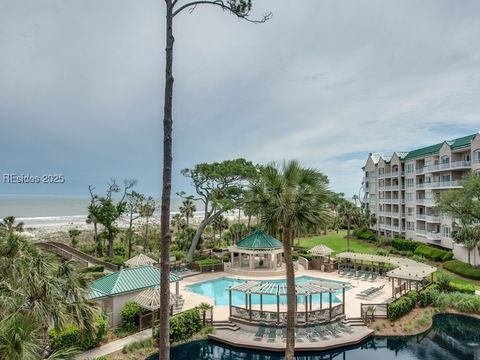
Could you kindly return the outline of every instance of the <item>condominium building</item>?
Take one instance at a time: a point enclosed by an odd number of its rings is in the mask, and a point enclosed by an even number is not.
[[[375,227],[383,236],[392,237],[399,236],[452,249],[454,245],[451,235],[453,224],[453,219],[438,212],[435,207],[435,199],[443,191],[460,187],[460,180],[470,171],[480,172],[480,132],[475,134],[425,147],[407,152],[396,152],[391,155],[370,154],[364,168],[363,189],[365,194],[362,200],[362,206],[367,207],[376,215],[377,223]]]

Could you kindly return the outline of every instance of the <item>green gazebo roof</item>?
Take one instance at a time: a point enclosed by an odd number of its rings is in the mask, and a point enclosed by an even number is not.
[[[243,239],[237,242],[236,246],[239,248],[252,249],[272,249],[283,248],[283,243],[261,230],[255,230],[254,232]]]
[[[160,271],[158,268],[151,266],[141,266],[143,267],[125,268],[100,278],[93,282],[90,289],[89,298],[91,299],[95,299],[108,296],[114,296],[120,294],[143,289],[155,286],[159,286],[160,280]],[[170,282],[176,282],[182,279],[176,275],[171,273],[169,278]]]

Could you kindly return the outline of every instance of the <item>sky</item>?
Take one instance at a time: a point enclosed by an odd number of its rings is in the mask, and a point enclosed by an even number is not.
[[[331,188],[349,196],[358,193],[362,176],[361,170],[370,152],[405,151],[480,131],[480,46],[480,1],[406,0],[401,1],[381,0],[258,0],[254,2],[253,18],[271,10],[273,18],[265,24],[256,25],[239,20],[215,7],[199,6],[192,13],[184,12],[175,18],[174,91],[174,162],[173,191],[191,191],[188,180],[182,177],[180,170],[198,163],[242,157],[258,163],[296,159],[329,175]],[[139,191],[158,197],[161,187],[163,98],[164,88],[164,0],[0,0],[0,173],[35,176],[60,174],[66,178],[64,184],[0,184],[0,195],[28,194],[88,196],[88,184],[103,188],[109,179],[137,178]]]

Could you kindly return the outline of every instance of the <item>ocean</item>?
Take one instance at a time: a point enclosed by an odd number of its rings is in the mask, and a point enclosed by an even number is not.
[[[11,215],[15,216],[18,221],[22,221],[27,225],[33,225],[52,224],[70,222],[82,222],[86,220],[88,206],[91,198],[72,197],[30,196],[18,196],[0,195],[0,218]],[[172,198],[172,204],[171,208],[172,212],[178,212],[182,199],[178,198]],[[156,203],[160,204],[159,199]]]

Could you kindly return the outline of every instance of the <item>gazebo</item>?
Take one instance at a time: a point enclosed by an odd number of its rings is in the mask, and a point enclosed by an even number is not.
[[[386,275],[391,281],[392,285],[392,297],[396,298],[397,294],[401,295],[406,292],[412,290],[418,291],[426,286],[429,282],[426,278],[430,277],[433,282],[433,273],[437,270],[435,267],[412,260],[408,258],[383,256],[370,254],[345,252],[336,255],[339,263],[339,269],[342,267],[350,267],[354,270],[368,270],[382,275]]]
[[[322,244],[320,244],[315,246],[308,251],[312,257],[312,268],[315,269],[325,271],[333,271],[333,262],[331,262],[331,255],[334,251],[330,248]]]
[[[140,307],[149,311],[149,313],[140,315],[140,330],[144,329],[143,328],[143,318],[152,316],[152,323],[155,323],[157,320],[158,311],[160,307],[160,286],[156,286],[151,288],[148,288],[137,294],[131,301],[138,303]],[[183,300],[179,294],[174,294],[170,292],[170,313],[173,314],[174,307],[176,307],[183,303]]]
[[[157,264],[158,262],[153,259],[142,253],[141,253],[126,261],[125,264],[128,267],[137,267]]]
[[[243,239],[237,242],[237,244],[228,248],[231,255],[231,269],[245,269],[250,271],[263,270],[275,270],[282,269],[283,255],[283,243],[261,230],[255,230],[254,232]]]
[[[249,281],[229,288],[229,314],[231,319],[251,322],[268,321],[274,322],[278,325],[282,324],[286,318],[287,312],[286,306],[281,305],[281,297],[286,301],[287,290],[286,283]],[[336,283],[319,280],[314,280],[303,283],[297,283],[295,286],[296,298],[296,319],[298,323],[306,323],[312,321],[323,321],[327,322],[345,313],[345,291],[351,285],[347,283]],[[232,295],[233,292],[245,293],[245,307],[234,305]],[[264,309],[265,296],[275,297],[275,311],[271,305],[269,310]],[[342,303],[334,305],[334,297],[340,289],[342,292]],[[259,303],[257,309],[252,306],[252,296],[259,296]],[[325,297],[328,293],[328,306],[324,306]],[[303,309],[299,309],[298,304],[303,304]]]

